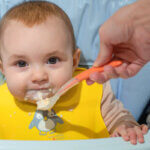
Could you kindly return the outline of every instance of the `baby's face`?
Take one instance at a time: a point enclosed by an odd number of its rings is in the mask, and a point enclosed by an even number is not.
[[[73,63],[73,59],[71,39],[67,29],[63,21],[55,17],[50,17],[43,23],[39,25],[35,25],[30,28],[24,25],[22,22],[12,21],[7,25],[2,37],[2,47],[1,51],[2,63],[2,71],[5,76],[8,87],[10,91],[17,99],[22,100],[26,98],[31,100],[39,92],[45,93],[47,95],[53,95],[65,82],[71,78],[75,66]]]

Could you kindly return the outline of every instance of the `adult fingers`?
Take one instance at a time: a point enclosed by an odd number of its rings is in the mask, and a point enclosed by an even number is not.
[[[95,81],[93,81],[89,79],[87,79],[86,82],[88,85],[92,85]]]
[[[89,78],[89,79],[93,81],[101,84],[107,81],[108,79],[109,81],[109,77],[104,71],[103,73],[95,72],[96,73],[92,73]]]
[[[104,65],[105,64],[111,60],[112,58],[112,49],[113,49],[111,45],[109,46],[106,44],[101,42],[100,47],[100,51],[96,59],[96,61],[95,61],[93,66],[97,67],[100,66]]]

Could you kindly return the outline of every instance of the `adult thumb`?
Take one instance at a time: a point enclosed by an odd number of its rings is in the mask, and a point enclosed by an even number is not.
[[[113,51],[113,46],[109,45],[108,47],[108,45],[104,43],[100,43],[100,51],[93,65],[95,67],[101,66],[105,64],[111,60],[113,55],[112,53]]]

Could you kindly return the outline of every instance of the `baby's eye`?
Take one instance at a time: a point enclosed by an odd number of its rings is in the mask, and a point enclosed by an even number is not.
[[[53,57],[49,58],[47,63],[50,64],[56,64],[59,60],[60,59],[56,57]]]
[[[28,64],[24,61],[18,61],[17,64],[18,67],[26,67],[27,65]]]

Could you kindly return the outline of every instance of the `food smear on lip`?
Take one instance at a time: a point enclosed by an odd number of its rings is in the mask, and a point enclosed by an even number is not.
[[[47,90],[31,90],[27,91],[26,95],[24,99],[25,101],[30,100],[31,102],[31,100],[35,102],[37,105],[37,110],[51,110],[51,109],[55,104],[57,100],[58,100],[60,96],[56,94],[55,96],[55,92],[57,92],[53,89],[51,88]]]
[[[24,99],[25,101],[30,100],[31,102],[31,100],[36,102],[44,99],[53,95],[53,89],[48,89],[46,90],[31,90],[27,91],[25,96]]]

